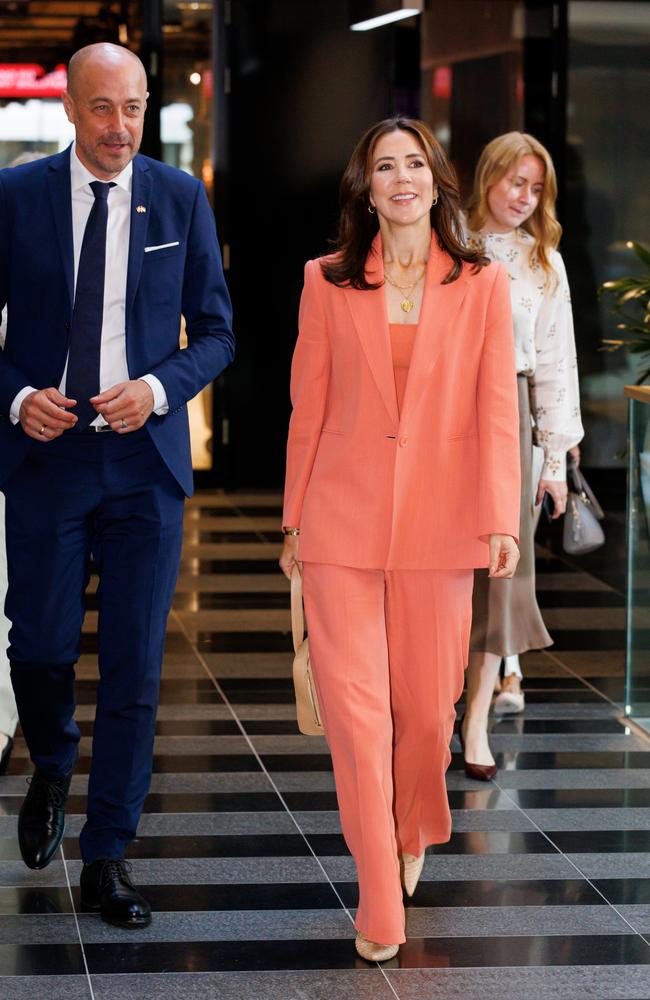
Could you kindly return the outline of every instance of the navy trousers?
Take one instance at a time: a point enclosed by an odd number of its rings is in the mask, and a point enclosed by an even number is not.
[[[78,660],[91,553],[99,573],[99,674],[86,822],[81,834],[81,853],[85,864],[104,857],[120,858],[134,836],[151,777],[155,721],[166,626],[180,561],[184,496],[144,428],[128,435],[67,432],[53,443],[35,443],[28,456],[5,484],[8,571],[7,616],[11,620],[9,659],[21,726],[34,764],[53,778],[66,774],[75,762],[79,731],[74,719],[74,663]]]

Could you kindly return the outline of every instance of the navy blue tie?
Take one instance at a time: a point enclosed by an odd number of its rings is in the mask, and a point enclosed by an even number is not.
[[[103,317],[107,222],[108,218],[108,193],[114,183],[90,182],[95,199],[85,228],[78,267],[72,321],[70,331],[68,365],[66,378],[65,395],[77,400],[77,405],[72,411],[79,417],[75,430],[85,430],[98,415],[88,400],[100,393],[100,360]]]

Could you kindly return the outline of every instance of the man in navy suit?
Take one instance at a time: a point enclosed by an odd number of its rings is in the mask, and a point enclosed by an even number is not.
[[[99,571],[99,680],[86,822],[81,834],[82,904],[118,926],[137,927],[150,923],[150,906],[132,884],[123,853],[134,836],[151,777],[155,718],[166,625],[179,565],[184,497],[193,492],[187,402],[234,358],[230,301],[224,280],[213,216],[201,181],[138,154],[147,96],[145,70],[137,57],[122,47],[99,43],[78,51],[70,62],[64,105],[77,137],[66,152],[0,173],[0,306],[9,305],[5,348],[0,353],[0,487],[5,494],[9,582],[6,610],[11,623],[9,659],[21,724],[35,769],[19,819],[19,843],[26,865],[38,869],[49,864],[63,837],[65,807],[80,734],[74,719],[74,665],[78,657],[91,553]],[[179,350],[180,315],[185,316],[188,346]]]

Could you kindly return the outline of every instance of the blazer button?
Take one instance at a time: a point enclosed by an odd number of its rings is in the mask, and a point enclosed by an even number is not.
[[[404,446],[405,448],[408,442],[408,438],[404,436],[400,438],[399,442],[399,446],[403,448]]]

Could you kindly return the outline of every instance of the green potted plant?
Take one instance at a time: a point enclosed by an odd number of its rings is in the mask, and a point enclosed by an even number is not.
[[[628,276],[605,282],[599,289],[599,293],[612,299],[612,310],[619,320],[617,327],[621,334],[619,339],[603,339],[604,349],[614,351],[624,347],[632,354],[638,354],[646,365],[636,384],[641,385],[650,374],[650,251],[640,243],[631,240],[626,245],[633,250],[641,263],[643,270],[638,276]]]

